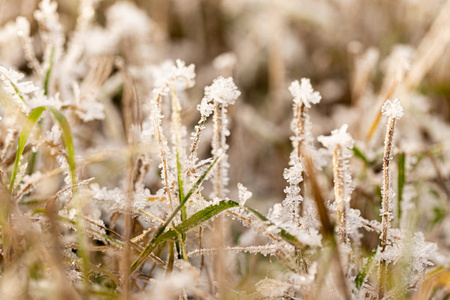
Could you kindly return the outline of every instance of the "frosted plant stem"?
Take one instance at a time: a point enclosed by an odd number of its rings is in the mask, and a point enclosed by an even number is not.
[[[333,151],[333,165],[334,187],[335,198],[336,204],[337,214],[338,232],[342,242],[346,243],[347,239],[346,220],[346,205],[344,197],[345,197],[344,176],[342,173],[345,167],[341,164],[343,163],[341,147],[339,144]]]
[[[221,104],[216,101],[215,103],[215,107],[213,120],[214,124],[214,128],[213,145],[212,143],[213,151],[213,156],[215,160],[223,148],[222,138],[223,132],[223,124],[222,119],[223,108]],[[216,168],[214,175],[214,195],[219,198],[223,198],[223,193],[222,170],[222,166],[223,166],[222,162],[219,162]]]
[[[190,158],[195,155],[196,157],[197,153],[198,145],[200,137],[200,135],[204,127],[205,121],[206,123],[207,117],[204,115],[202,115],[200,120],[195,128],[195,132],[193,136],[193,139],[190,150],[190,154],[189,156]]]
[[[301,150],[304,138],[305,117],[307,113],[307,109],[303,103],[304,102],[299,102],[301,103],[298,103],[296,108],[297,112],[296,111],[297,126],[296,135],[297,141],[294,146],[294,147],[298,148],[296,149],[298,157],[301,157]]]
[[[301,151],[304,139],[305,118],[307,113],[307,109],[303,102],[299,102],[297,105],[297,116],[296,114],[297,122],[297,129],[296,136],[297,140],[296,145],[297,149],[297,155],[299,159],[301,156]],[[304,178],[298,185],[300,189],[300,194],[303,198],[305,194],[305,182],[306,178]],[[303,206],[303,201],[298,202],[298,219],[296,220],[299,225],[300,223],[300,218],[302,214]]]
[[[179,201],[181,202],[184,197],[184,185],[183,170],[184,160],[183,162],[184,155],[182,155],[182,128],[180,110],[181,110],[181,106],[173,84],[171,84],[172,110],[173,141],[175,145],[176,151],[177,164],[178,186]],[[183,222],[186,218],[186,208],[183,206],[181,214],[181,219]]]
[[[382,211],[382,226],[381,251],[384,252],[386,248],[387,242],[388,230],[390,226],[390,222],[389,218],[391,213],[390,209],[391,205],[390,185],[391,181],[390,163],[392,159],[393,138],[395,129],[396,119],[394,118],[390,118],[388,123],[386,135],[385,139],[385,143],[383,163],[383,180]]]
[[[157,139],[160,150],[160,153],[162,164],[164,176],[164,181],[166,188],[167,199],[169,200],[169,206],[171,211],[173,211],[173,207],[171,191],[171,187],[168,181],[169,172],[168,169],[167,154],[165,151],[163,140],[164,137],[162,132],[162,128],[160,123],[161,109],[161,96],[159,93],[155,101],[156,105],[156,110],[157,110],[154,122],[154,129],[156,132]]]
[[[224,253],[223,253],[225,233],[224,232],[224,223],[223,216],[219,216],[214,222],[215,233],[213,239],[215,247],[219,249],[214,263],[215,267],[215,278],[218,282],[218,290],[222,299],[225,295],[224,293],[225,289],[225,276]],[[223,117],[222,119],[223,107],[218,101],[215,101],[214,106],[214,114],[213,119],[214,123],[213,152],[214,159],[216,158],[223,148],[222,140],[223,130]],[[214,175],[214,196],[222,199],[224,196],[222,176],[222,170],[223,166],[221,161],[217,165]]]
[[[396,122],[399,119],[403,116],[403,109],[398,99],[392,100],[386,100],[382,108],[382,114],[388,117],[388,121],[385,139],[384,149],[383,168],[382,197],[382,206],[381,210],[382,220],[382,231],[380,239],[381,252],[382,256],[380,261],[379,280],[379,298],[384,298],[386,291],[388,264],[386,260],[385,252],[388,244],[388,237],[392,212],[392,200],[393,194],[391,190],[391,178],[390,163],[392,159],[393,144]]]
[[[388,241],[388,231],[390,227],[391,205],[392,200],[391,197],[391,180],[390,163],[392,159],[392,153],[394,133],[395,131],[396,118],[390,117],[388,122],[386,134],[385,138],[385,142],[383,164],[383,181],[382,188],[383,192],[382,197],[382,223],[381,246],[381,253],[385,252]],[[384,259],[380,261],[379,292],[380,298],[384,297],[386,291],[387,271],[387,263]]]

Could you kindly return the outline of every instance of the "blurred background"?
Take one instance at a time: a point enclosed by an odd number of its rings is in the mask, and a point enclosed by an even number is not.
[[[450,70],[450,53],[448,45],[450,27],[449,6],[446,1],[438,0],[421,1],[417,0],[375,0],[371,1],[341,0],[139,0],[127,1],[150,17],[150,22],[138,22],[139,13],[132,16],[126,12],[107,15],[108,9],[117,1],[99,1],[95,15],[96,25],[88,30],[95,31],[115,22],[123,30],[128,32],[130,39],[115,50],[115,54],[124,57],[138,84],[150,80],[138,67],[145,64],[158,64],[165,59],[181,59],[196,66],[196,86],[189,91],[184,103],[187,110],[182,121],[191,129],[198,119],[198,113],[192,113],[202,97],[204,87],[219,75],[233,76],[242,94],[236,106],[231,109],[230,138],[231,187],[240,181],[255,193],[251,205],[265,207],[283,199],[285,182],[282,175],[291,150],[289,125],[292,117],[292,98],[288,91],[289,82],[304,77],[310,78],[314,88],[322,94],[322,102],[310,111],[314,135],[326,134],[346,122],[351,124],[350,130],[357,139],[363,136],[379,107],[379,102],[391,85],[386,78],[396,49],[419,61],[420,69],[409,80],[411,90],[420,95],[427,95],[425,100],[430,112],[436,113],[444,120],[449,120]],[[20,14],[32,22],[31,36],[38,31],[33,16],[38,0],[0,0],[0,23],[5,26]],[[10,32],[4,28],[0,35],[0,56],[5,64],[18,65],[23,72],[27,72],[26,62],[20,50],[11,43]],[[58,0],[58,10],[64,31],[68,34],[76,25],[80,1]],[[354,108],[362,98],[369,111],[364,112],[365,123],[356,125]],[[92,49],[102,42],[93,36],[86,47]],[[208,156],[210,149],[204,145],[203,157]],[[441,21],[437,22],[438,15],[444,15]],[[136,37],[146,42],[135,42]],[[148,89],[137,90],[148,94]],[[39,42],[36,50],[39,56]]]

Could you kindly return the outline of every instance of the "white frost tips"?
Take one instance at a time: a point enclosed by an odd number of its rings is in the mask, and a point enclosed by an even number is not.
[[[298,104],[302,101],[305,106],[309,108],[311,107],[311,104],[316,104],[320,102],[322,98],[319,92],[313,90],[312,86],[310,82],[310,79],[306,78],[302,78],[300,84],[298,80],[293,81],[290,86],[289,90],[294,98],[294,102]]]
[[[168,93],[170,85],[173,84],[174,89],[179,91],[188,88],[195,86],[195,66],[192,64],[186,66],[185,62],[181,60],[176,60],[176,64],[173,63],[173,61],[168,60],[157,66],[151,68],[152,75],[154,79],[154,84],[155,88],[154,93],[164,95]]]
[[[323,135],[318,137],[317,140],[321,143],[328,149],[332,151],[337,147],[340,145],[341,147],[348,148],[352,148],[354,144],[354,141],[350,134],[349,134],[347,130],[349,125],[345,124],[339,129],[336,129],[332,131],[330,136],[323,136]]]
[[[397,119],[397,120],[401,118],[404,114],[404,112],[400,102],[397,98],[392,101],[388,99],[388,101],[387,99],[382,107],[382,114],[385,116]]]
[[[201,114],[203,116],[206,118],[210,116],[214,110],[214,106],[213,104],[209,102],[207,98],[203,98],[201,102],[197,107]]]
[[[212,85],[205,88],[205,98],[209,101],[215,100],[221,103],[226,106],[234,104],[235,100],[240,96],[241,92],[238,90],[231,77],[225,78],[221,76],[213,81]]]
[[[248,191],[247,187],[246,187],[240,183],[237,184],[237,185],[239,193],[239,201],[241,206],[245,205],[246,201],[252,197],[252,193],[249,191]]]

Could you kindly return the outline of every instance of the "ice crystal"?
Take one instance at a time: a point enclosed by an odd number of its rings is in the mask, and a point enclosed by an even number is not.
[[[209,102],[214,100],[226,106],[234,104],[236,99],[241,95],[240,91],[238,90],[231,77],[225,78],[221,76],[213,81],[212,85],[205,88],[205,97]]]
[[[7,69],[0,65],[0,79],[3,83],[6,90],[11,96],[18,101],[24,101],[28,98],[26,95],[37,91],[37,87],[30,81],[22,81],[24,74],[18,72],[11,68]]]
[[[330,136],[320,136],[316,139],[320,142],[327,148],[332,151],[337,147],[340,146],[344,148],[348,148],[350,149],[354,146],[354,141],[350,134],[349,134],[347,130],[349,125],[345,124],[339,129],[337,129],[332,131]]]
[[[197,107],[197,108],[201,114],[203,116],[206,118],[210,116],[213,113],[214,109],[214,105],[208,101],[210,100],[206,98],[203,98],[201,102]]]
[[[186,66],[185,62],[181,60],[176,60],[175,64],[171,60],[166,60],[158,66],[154,66],[151,68],[151,72],[154,79],[154,87],[155,85],[154,94],[165,95],[169,93],[171,84],[177,90],[183,90],[190,87],[194,86],[195,82],[195,66],[192,64]]]
[[[239,201],[241,206],[245,205],[246,201],[252,197],[252,193],[249,191],[248,191],[246,187],[240,183],[238,183],[237,188],[238,186],[239,194]]]
[[[307,107],[310,108],[312,104],[316,104],[320,102],[322,98],[319,92],[313,90],[312,86],[310,82],[310,79],[306,78],[302,78],[300,84],[297,80],[292,82],[289,88],[289,90],[294,98],[294,102],[298,104],[301,102]]]
[[[290,185],[294,185],[298,184],[302,181],[303,181],[302,173],[304,172],[304,167],[302,163],[296,154],[292,153],[291,155],[291,159],[290,163],[291,167],[285,169],[283,174],[284,178]]]
[[[383,115],[392,118],[399,120],[404,114],[404,112],[400,102],[397,98],[392,101],[388,99],[387,99],[382,107],[382,111]]]

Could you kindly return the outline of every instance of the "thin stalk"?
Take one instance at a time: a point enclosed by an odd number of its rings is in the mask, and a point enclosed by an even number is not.
[[[340,145],[336,145],[338,146],[333,150],[333,165],[334,187],[335,198],[336,204],[337,214],[338,232],[342,242],[346,243],[347,239],[346,224],[346,213],[345,192],[345,184],[343,181],[344,176],[343,171],[344,169],[342,157],[342,150]]]
[[[165,222],[159,229],[155,234],[149,243],[134,262],[131,266],[131,272],[134,272],[139,265],[144,262],[148,255],[150,255],[154,249],[158,246],[157,239],[163,234],[165,230],[173,219],[181,209],[184,204],[189,200],[192,195],[198,188],[211,170],[215,165],[221,158],[223,156],[218,156],[212,163],[208,168],[196,182],[186,195],[182,202],[180,204],[171,214],[166,220]]]
[[[388,231],[390,227],[391,207],[391,176],[390,165],[392,158],[393,142],[396,122],[396,118],[390,117],[388,121],[387,129],[385,138],[385,142],[383,164],[382,203],[382,218],[381,249],[381,253],[385,252],[388,242]],[[379,294],[380,298],[384,297],[386,291],[387,277],[387,262],[383,259],[380,263],[379,284]]]
[[[168,171],[167,153],[165,152],[163,139],[165,139],[162,130],[160,122],[161,108],[161,96],[159,93],[155,100],[156,106],[157,113],[156,111],[156,116],[154,122],[154,130],[156,131],[156,135],[159,147],[163,170],[164,176],[164,182],[166,189],[167,198],[169,201],[169,206],[171,211],[173,211],[173,203],[172,198],[171,187],[168,181],[168,177],[169,169]]]

